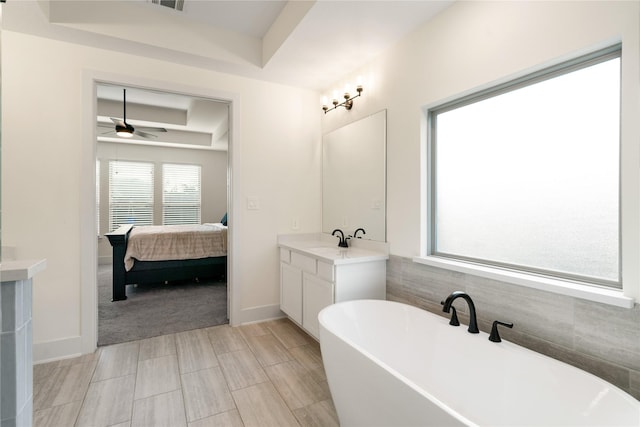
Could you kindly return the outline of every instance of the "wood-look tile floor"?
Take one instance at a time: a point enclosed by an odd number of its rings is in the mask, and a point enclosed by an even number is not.
[[[331,398],[322,363],[319,344],[286,318],[233,328],[226,325],[184,332],[99,348],[94,354],[34,366],[34,427],[97,426],[135,427],[140,426],[200,427],[213,426],[338,426],[338,420]]]

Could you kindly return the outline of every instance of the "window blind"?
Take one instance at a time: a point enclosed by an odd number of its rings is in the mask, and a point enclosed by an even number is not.
[[[109,230],[112,231],[122,224],[153,225],[154,190],[154,165],[150,163],[123,161],[109,161]]]
[[[201,220],[201,167],[197,165],[173,164],[163,164],[163,225],[182,224],[200,224]]]

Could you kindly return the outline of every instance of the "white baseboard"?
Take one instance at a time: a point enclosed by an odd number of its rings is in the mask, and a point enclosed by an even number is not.
[[[236,326],[244,324],[254,323],[286,317],[286,316],[280,309],[279,303],[275,305],[269,305],[246,308],[241,310],[237,319],[236,318],[231,326]]]
[[[42,363],[75,357],[82,355],[81,336],[76,336],[53,341],[36,343],[33,344],[33,363],[36,364]]]
[[[33,343],[33,363],[36,364],[65,359],[79,356],[83,354],[82,347],[82,341],[80,336],[76,336],[53,341]],[[242,324],[247,324],[282,318],[287,316],[280,310],[279,304],[269,305],[253,307],[241,310],[240,314],[232,326],[238,326]]]

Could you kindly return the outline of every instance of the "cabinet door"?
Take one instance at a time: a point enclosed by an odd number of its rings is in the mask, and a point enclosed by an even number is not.
[[[326,306],[333,304],[334,300],[334,284],[330,282],[320,279],[314,275],[303,274],[303,327],[316,338],[319,339],[319,327],[318,314]]]
[[[302,270],[287,264],[281,263],[281,283],[280,306],[281,310],[291,317],[297,323],[302,324]]]

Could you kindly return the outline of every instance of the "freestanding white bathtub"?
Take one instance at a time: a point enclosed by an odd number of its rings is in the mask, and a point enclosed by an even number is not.
[[[640,426],[640,402],[621,390],[601,379],[577,368],[503,340],[500,344],[489,341],[487,333],[469,334],[465,326],[455,327],[448,325],[448,319],[408,305],[389,301],[369,300],[355,300],[328,306],[319,313],[321,350],[331,394],[342,426],[400,426],[409,425],[432,426]]]

